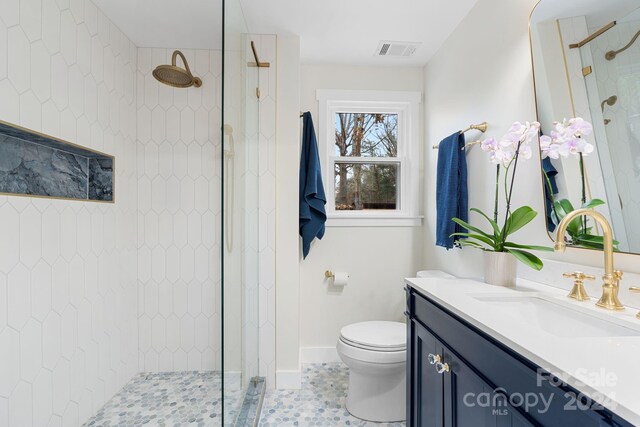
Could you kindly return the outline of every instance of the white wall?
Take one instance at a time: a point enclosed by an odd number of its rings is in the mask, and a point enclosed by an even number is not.
[[[3,1],[0,10],[0,118],[81,145],[115,155],[115,204],[0,196],[0,426],[79,425],[97,410],[137,372],[136,259],[136,162],[136,47],[89,1],[57,2],[47,1]]]
[[[456,129],[485,120],[490,124],[486,136],[502,136],[513,121],[534,120],[535,112],[528,34],[528,17],[537,0],[510,2],[495,0],[480,0],[425,68],[425,111],[426,145],[430,146]],[[425,261],[427,267],[438,268],[462,276],[482,276],[482,252],[470,249],[448,251],[434,246],[435,215],[435,180],[432,172],[426,172],[426,186]],[[528,204],[539,212],[538,217],[527,227],[513,237],[517,242],[528,243],[551,244],[545,229],[544,210],[539,162],[535,158],[519,167],[514,200],[514,206]],[[474,147],[468,154],[470,191],[469,205],[488,211],[492,209],[493,168],[489,164],[484,153]],[[566,254],[545,253],[544,258],[564,260],[581,264],[602,266],[602,252],[577,249],[568,249]],[[622,270],[640,272],[637,255],[618,254],[615,265]],[[426,170],[434,171],[437,157],[434,151],[426,150]],[[472,215],[472,223],[482,224]]]
[[[350,323],[368,320],[391,320],[402,321],[404,307],[403,278],[413,276],[423,263],[421,227],[328,227],[323,240],[313,243],[307,259],[300,261],[300,346],[302,350],[302,362],[327,360],[327,355],[335,355],[335,346],[341,328]],[[317,132],[319,126],[316,89],[390,90],[397,91],[423,91],[424,87],[422,68],[358,67],[331,65],[302,65],[301,70],[301,109],[312,113]],[[325,270],[350,272],[350,283],[342,290],[330,288],[324,277]],[[318,141],[320,154],[326,152],[326,141]]]
[[[276,112],[276,190],[275,247],[276,251],[275,268],[275,295],[271,293],[276,301],[267,303],[274,311],[272,317],[275,321],[275,351],[276,387],[281,388],[300,387],[299,341],[300,331],[300,309],[299,302],[300,288],[298,238],[298,176],[300,149],[300,122],[299,118],[300,94],[299,84],[300,80],[299,58],[300,52],[300,39],[295,36],[278,36],[277,41]],[[269,335],[264,335],[263,339],[270,339]]]
[[[138,53],[137,80],[137,112],[138,270],[139,296],[138,300],[140,371],[212,370],[220,367],[220,327],[219,312],[220,258],[220,235],[216,232],[220,210],[220,107],[217,96],[220,90],[221,51],[183,50],[193,73],[204,81],[200,88],[173,88],[160,83],[151,74],[156,65],[170,64],[173,49],[159,49],[139,48]]]

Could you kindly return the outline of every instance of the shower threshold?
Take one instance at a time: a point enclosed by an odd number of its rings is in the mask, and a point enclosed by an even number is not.
[[[236,427],[257,427],[259,421],[266,388],[266,381],[264,377],[256,377],[258,376],[252,378],[247,388],[244,398],[234,425]]]

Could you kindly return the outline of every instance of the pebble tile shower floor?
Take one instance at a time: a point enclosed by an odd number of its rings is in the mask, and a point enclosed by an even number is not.
[[[83,426],[100,427],[115,426],[122,427],[145,426],[181,427],[186,426],[213,427],[222,425],[221,412],[221,380],[219,372],[208,371],[141,373],[132,380],[87,422]],[[231,389],[236,391],[237,396],[229,396],[236,402],[240,402],[241,394],[237,387],[232,385]],[[225,414],[231,418],[235,415],[232,410]]]
[[[84,425],[92,427],[105,427],[109,426],[128,427],[143,425],[150,426],[182,427],[187,426],[208,427],[221,426],[220,375],[216,372],[170,372],[172,373],[139,374]],[[262,414],[259,427],[340,427],[347,426],[370,427],[404,427],[406,423],[374,423],[361,420],[350,415],[345,408],[345,400],[348,382],[348,369],[343,363],[311,364],[303,366],[303,382],[301,390],[268,390],[262,408]],[[240,402],[242,396],[238,387],[231,385],[237,396],[230,396],[231,401]],[[225,418],[232,419],[236,415],[235,411],[228,411]]]
[[[293,426],[306,427],[310,426],[327,427],[357,426],[378,427],[405,427],[405,422],[391,423],[377,423],[364,421],[350,415],[345,408],[345,400],[348,383],[348,369],[344,364],[337,363],[333,364],[311,364],[303,366],[303,382],[301,390],[268,390],[262,408],[262,415],[259,427],[286,427]]]

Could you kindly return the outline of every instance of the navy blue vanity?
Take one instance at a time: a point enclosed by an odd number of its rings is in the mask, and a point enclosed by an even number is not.
[[[584,426],[633,426],[626,421],[570,386],[562,382],[522,356],[446,309],[411,286],[406,287],[407,308],[407,427],[455,426],[464,427],[503,426]]]

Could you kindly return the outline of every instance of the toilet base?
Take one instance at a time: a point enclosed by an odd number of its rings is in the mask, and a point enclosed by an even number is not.
[[[405,420],[406,416],[406,365],[405,361],[394,363],[372,363],[354,359],[339,351],[340,356],[349,369],[349,384],[346,402],[346,407],[349,413],[358,418],[369,421],[380,422],[397,422]]]

